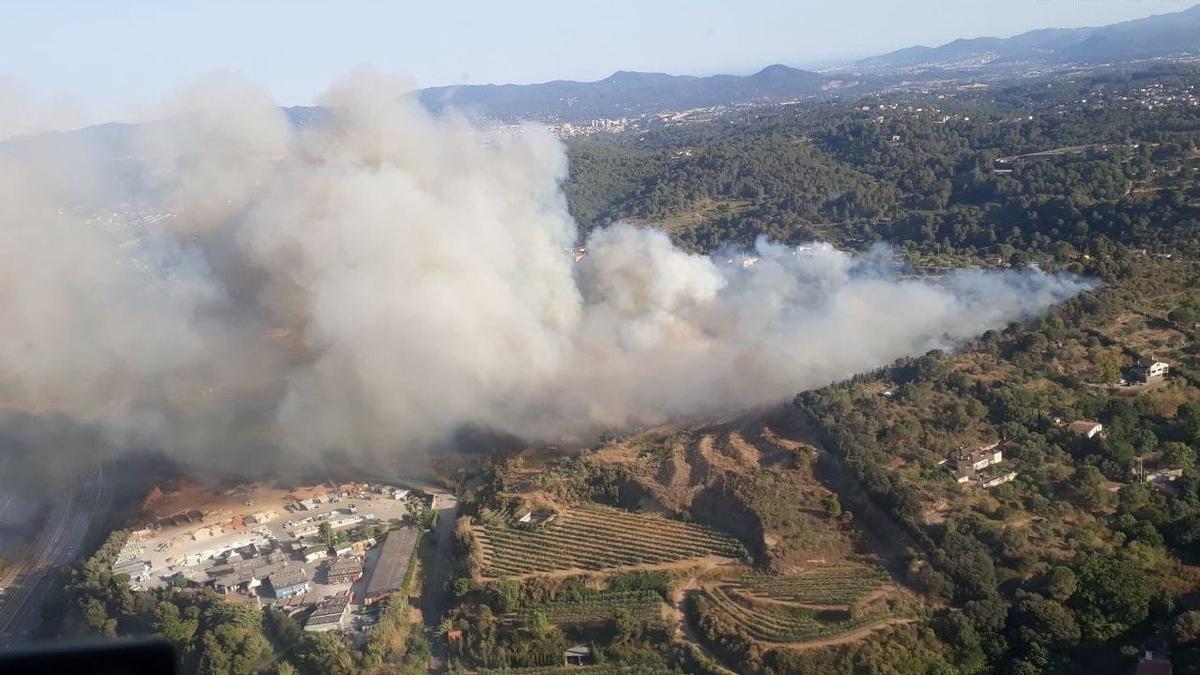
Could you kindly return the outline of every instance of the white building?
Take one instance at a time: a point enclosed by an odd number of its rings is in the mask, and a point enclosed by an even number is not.
[[[987,467],[1001,463],[1004,459],[1000,443],[996,442],[973,451],[968,451],[963,447],[952,459],[957,469],[962,470],[978,471]]]
[[[1015,479],[1018,474],[1014,471],[1001,472],[994,468],[1003,462],[1003,454],[1000,441],[971,451],[962,448],[955,454],[950,457],[949,461],[953,463],[955,480],[961,484],[965,484],[976,481],[986,488],[1009,482]]]
[[[1143,382],[1149,382],[1163,379],[1169,372],[1169,364],[1153,359],[1140,359],[1130,371],[1134,379]]]
[[[1103,425],[1097,422],[1091,421],[1080,420],[1070,423],[1067,427],[1070,433],[1090,439],[1103,432]]]
[[[303,559],[307,562],[312,562],[329,556],[328,548],[324,545],[315,545],[307,547],[303,551]]]

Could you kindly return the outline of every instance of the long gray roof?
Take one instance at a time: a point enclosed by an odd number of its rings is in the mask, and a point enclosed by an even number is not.
[[[389,532],[382,545],[379,556],[365,591],[367,596],[388,592],[397,589],[402,585],[417,538],[417,530],[411,526]]]

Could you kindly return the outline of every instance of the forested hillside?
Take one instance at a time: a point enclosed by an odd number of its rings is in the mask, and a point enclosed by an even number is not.
[[[772,465],[740,466],[691,449],[643,449],[635,464],[613,455],[609,461],[623,481],[646,485],[659,502],[738,533],[770,574],[753,586],[716,574],[674,578],[675,589],[699,583],[687,615],[698,642],[727,667],[738,672],[1129,673],[1148,649],[1170,658],[1177,672],[1200,672],[1199,472],[1200,424],[1200,109],[1193,90],[1198,71],[1174,66],[955,95],[894,97],[736,114],[717,124],[665,128],[651,134],[572,142],[571,202],[585,229],[618,219],[662,226],[694,251],[711,251],[725,244],[750,246],[759,235],[795,245],[816,237],[860,249],[882,241],[902,249],[920,273],[956,266],[1025,266],[1084,274],[1101,283],[1041,321],[990,332],[960,353],[934,352],[797,397],[791,436],[819,449],[813,483],[799,483]],[[811,648],[811,628],[801,628],[790,597],[832,552],[829,516],[845,508],[901,585],[921,598],[920,604],[889,607],[890,627]],[[956,452],[994,445],[1003,453],[997,468],[977,479],[954,470]],[[696,501],[679,501],[680,472],[695,478],[699,460],[728,472],[717,487],[691,487]],[[1142,384],[1134,365],[1154,358],[1170,365],[1169,376]],[[744,459],[744,429],[727,437],[730,458]],[[677,432],[665,445],[713,433],[701,427]],[[804,562],[785,564],[789,550],[805,551]]]
[[[621,218],[665,225],[682,242],[703,251],[724,243],[750,244],[760,235],[793,244],[819,236],[857,247],[879,239],[922,249],[997,250],[1053,255],[1072,250],[1091,251],[1108,244],[1194,250],[1199,242],[1195,150],[1200,127],[1195,104],[1157,107],[1138,104],[1139,90],[1156,82],[1185,91],[1192,70],[1165,69],[1148,73],[1097,76],[1088,80],[944,97],[876,97],[856,102],[734,114],[722,124],[662,129],[658,132],[571,143],[572,173],[567,188],[574,212],[585,227]]]

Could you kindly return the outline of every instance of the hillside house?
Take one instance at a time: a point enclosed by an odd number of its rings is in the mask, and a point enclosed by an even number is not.
[[[987,467],[1001,463],[1003,459],[1003,453],[999,441],[969,452],[965,447],[960,449],[956,454],[951,457],[951,462],[958,471],[979,471]]]
[[[1130,375],[1133,380],[1138,382],[1147,383],[1164,379],[1169,374],[1169,364],[1150,358],[1139,359],[1130,370]]]
[[[1004,471],[994,468],[1003,462],[1003,453],[1000,441],[971,451],[962,448],[948,459],[953,468],[956,481],[961,484],[977,482],[984,488],[989,488],[1014,480],[1017,476],[1016,471]]]
[[[1103,425],[1098,422],[1082,420],[1078,420],[1067,425],[1068,432],[1074,435],[1090,439],[1102,433],[1103,429]]]

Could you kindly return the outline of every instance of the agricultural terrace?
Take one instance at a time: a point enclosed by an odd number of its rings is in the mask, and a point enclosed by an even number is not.
[[[609,621],[620,612],[626,612],[638,621],[650,621],[662,618],[662,598],[657,592],[645,590],[629,591],[597,591],[582,599],[546,602],[504,616],[505,620],[528,625],[534,613],[542,613],[550,623],[560,625],[577,625],[600,624]]]
[[[648,668],[643,665],[548,665],[544,668],[505,668],[501,670],[494,670],[485,668],[479,670],[480,675],[572,675],[578,674],[590,675],[669,675],[673,672],[664,668]]]
[[[850,605],[890,584],[890,580],[882,570],[864,565],[846,564],[821,566],[794,576],[750,575],[740,578],[740,584],[750,594],[771,599],[811,605]]]
[[[701,625],[707,627],[720,624],[724,633],[736,633],[760,642],[777,643],[802,643],[832,638],[842,634],[905,620],[912,616],[912,609],[886,599],[850,609],[815,609],[799,605],[757,600],[735,585],[719,585],[706,588],[693,597],[692,609]]]
[[[653,515],[631,513],[603,507],[565,509],[549,526],[529,528],[499,524],[476,526],[473,531],[483,556],[483,575],[490,577],[511,577],[540,574],[574,569],[596,571],[660,565],[707,557],[740,558],[746,555],[744,547],[735,539],[705,526],[674,521]]]

